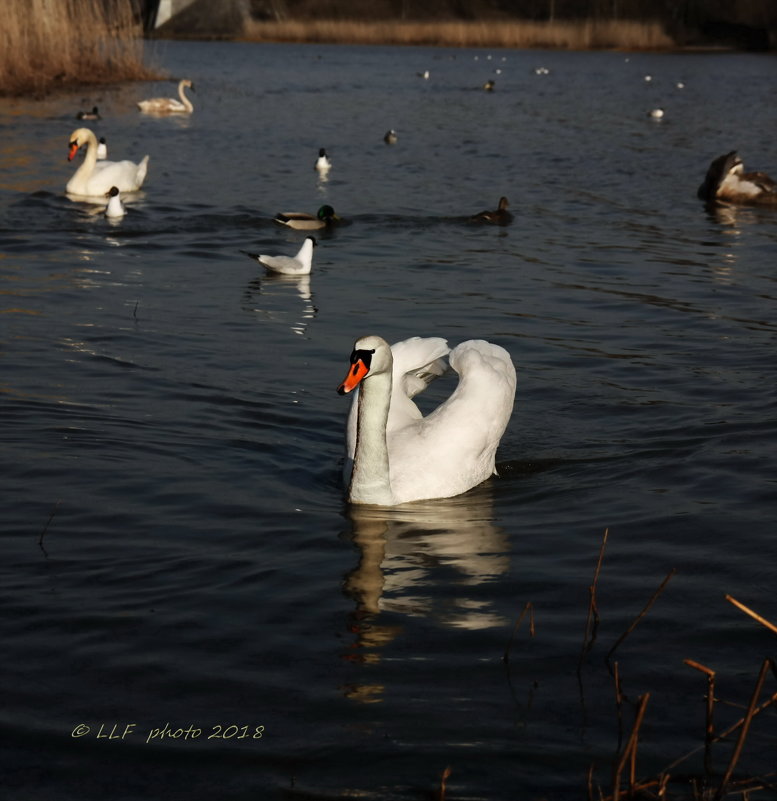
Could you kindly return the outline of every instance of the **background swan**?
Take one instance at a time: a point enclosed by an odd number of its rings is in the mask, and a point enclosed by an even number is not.
[[[307,236],[302,246],[294,257],[283,255],[275,256],[260,254],[253,254],[246,251],[240,251],[258,261],[271,272],[289,275],[306,275],[311,273],[313,249],[318,244],[313,236]]]
[[[141,112],[148,113],[164,114],[169,113],[193,113],[193,104],[184,93],[184,88],[187,87],[194,91],[194,87],[192,81],[188,79],[182,79],[178,85],[178,93],[180,100],[172,98],[155,98],[139,101],[137,104]]]
[[[509,420],[514,403],[516,375],[511,358],[504,348],[482,340],[468,340],[450,351],[444,339],[414,337],[391,346],[381,337],[372,335],[357,339],[351,357],[351,366],[337,393],[344,394],[359,386],[359,395],[353,399],[346,435],[347,458],[345,469],[349,502],[390,506],[417,500],[450,497],[466,492],[495,473],[495,452]],[[424,418],[412,398],[446,370],[445,356],[449,364],[459,375],[459,383],[449,398]]]
[[[148,154],[137,164],[128,160],[117,162],[104,160],[97,162],[97,140],[93,132],[86,128],[79,128],[72,133],[69,139],[69,151],[68,160],[71,161],[82,146],[86,145],[86,154],[82,163],[66,185],[66,190],[68,194],[99,199],[101,202],[114,185],[120,192],[131,192],[140,189],[146,176],[149,158]]]

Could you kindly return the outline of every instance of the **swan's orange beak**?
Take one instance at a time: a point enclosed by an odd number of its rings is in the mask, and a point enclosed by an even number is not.
[[[349,371],[342,383],[338,386],[337,390],[338,394],[343,395],[353,390],[363,379],[369,371],[369,365],[364,362],[361,358],[355,358]]]
[[[73,141],[69,143],[69,150],[68,161],[72,160],[76,154],[79,148],[77,141]]]

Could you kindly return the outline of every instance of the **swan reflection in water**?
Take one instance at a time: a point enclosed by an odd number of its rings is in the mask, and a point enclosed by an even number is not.
[[[318,310],[314,304],[310,281],[310,275],[292,276],[281,274],[268,274],[250,281],[245,293],[246,303],[244,307],[272,321],[286,320],[289,316],[289,308],[285,298],[294,291],[303,303],[298,319],[291,323],[290,327],[295,334],[304,335],[310,322],[317,314]],[[280,308],[276,308],[275,300],[280,300]],[[261,301],[254,298],[255,294],[262,296]]]
[[[468,590],[505,574],[510,566],[508,537],[505,531],[493,523],[491,488],[486,484],[456,498],[415,503],[393,508],[351,505],[347,513],[353,528],[348,533],[359,551],[358,565],[346,575],[343,586],[345,594],[355,602],[348,629],[356,635],[347,657],[355,661],[375,662],[380,660],[380,648],[400,636],[403,628],[396,615],[432,617],[446,627],[473,630],[505,626],[509,623],[490,600]],[[377,621],[382,613],[393,613],[391,624],[382,624]]]

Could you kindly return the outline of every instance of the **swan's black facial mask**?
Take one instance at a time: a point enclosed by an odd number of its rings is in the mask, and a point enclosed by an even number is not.
[[[376,350],[354,350],[350,357],[351,367],[345,379],[337,389],[338,394],[342,395],[353,390],[368,373],[371,365],[371,358],[375,351]]]
[[[354,350],[350,357],[350,362],[353,366],[360,360],[369,371],[370,368],[372,355],[376,352],[373,348],[372,350]]]

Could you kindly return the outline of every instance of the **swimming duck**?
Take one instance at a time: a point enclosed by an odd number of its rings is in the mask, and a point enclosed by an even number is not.
[[[138,164],[127,160],[116,162],[104,160],[97,162],[97,140],[94,133],[89,128],[78,128],[70,135],[68,160],[71,161],[82,146],[86,146],[86,154],[84,160],[66,185],[66,190],[68,194],[102,200],[114,185],[120,192],[130,192],[139,190],[145,180],[149,158],[147,154]]]
[[[650,110],[647,115],[648,116],[653,119],[657,120],[661,120],[664,116],[665,112],[661,107]]]
[[[302,246],[295,256],[291,257],[286,255],[272,256],[250,253],[246,251],[241,251],[264,266],[270,272],[288,275],[307,275],[311,272],[313,248],[317,246],[316,240],[312,235],[306,237]]]
[[[101,119],[100,115],[98,111],[98,107],[95,106],[91,111],[79,111],[76,116],[76,119],[81,120],[99,120]]]
[[[347,426],[345,478],[349,503],[389,506],[426,499],[451,497],[465,492],[495,474],[495,452],[510,418],[514,402],[517,375],[509,353],[499,346],[482,340],[468,340],[450,350],[445,339],[413,337],[390,346],[383,338],[373,335],[355,340],[347,375],[336,391],[342,395],[358,388],[358,395],[353,400]],[[459,383],[448,399],[424,418],[412,398],[450,366],[459,376]]]
[[[509,224],[513,219],[513,215],[507,210],[509,205],[508,199],[502,195],[499,201],[497,210],[487,210],[483,211],[469,218],[471,222],[485,223],[504,226]]]
[[[107,206],[104,213],[107,218],[116,219],[123,217],[126,213],[126,210],[121,200],[119,189],[114,185],[105,196],[109,198]]]
[[[329,171],[332,165],[330,160],[327,155],[325,148],[320,148],[318,158],[314,166],[315,169],[320,173],[324,173]]]
[[[384,136],[384,142],[391,145],[396,144],[398,138],[395,129],[389,129]]]
[[[315,216],[307,213],[293,212],[278,213],[274,218],[274,222],[299,230],[315,230],[330,227],[340,220],[330,205],[325,205],[320,207]]]
[[[164,98],[160,97],[139,101],[137,105],[141,112],[155,114],[184,113],[191,114],[193,111],[193,105],[189,99],[184,93],[184,88],[187,87],[194,91],[194,86],[191,80],[187,79],[182,79],[178,85],[178,93],[180,100],[172,98]]]
[[[697,191],[697,196],[707,202],[721,201],[746,205],[777,205],[777,183],[764,172],[744,172],[744,166],[736,151],[731,151],[712,160],[703,182]]]
[[[103,160],[107,159],[107,145],[105,137],[100,137],[97,148],[97,160]]]
[[[483,89],[490,92],[494,90],[495,86],[495,81],[493,80],[487,80],[483,85]]]

